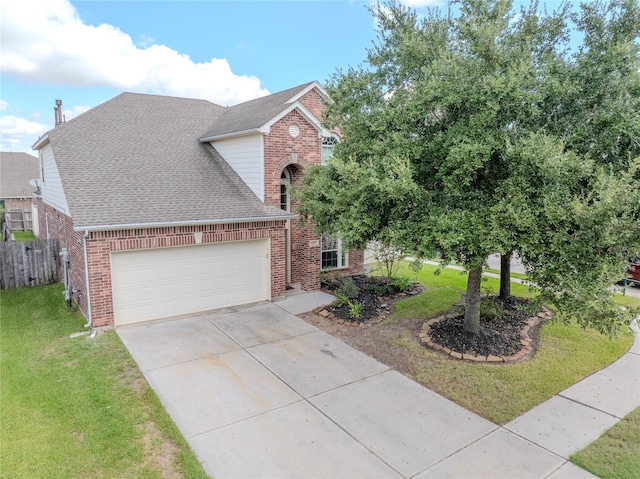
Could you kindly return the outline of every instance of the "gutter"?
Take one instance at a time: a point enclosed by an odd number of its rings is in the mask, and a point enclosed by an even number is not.
[[[85,230],[83,237],[84,258],[85,268],[86,293],[87,303],[88,323],[84,326],[90,328],[92,332],[91,337],[95,335],[92,324],[92,310],[91,308],[89,272],[88,263],[87,238],[89,234],[89,230]]]
[[[85,236],[90,232],[108,231],[117,230],[123,230],[144,229],[170,227],[195,226],[215,224],[241,223],[254,222],[267,222],[284,221],[290,219],[296,218],[300,215],[292,214],[285,214],[275,217],[253,217],[237,218],[202,220],[165,222],[147,223],[119,224],[87,226],[74,226],[74,231],[85,232]]]
[[[244,130],[233,132],[217,135],[210,136],[198,139],[203,143],[235,137],[250,135],[258,133],[264,133],[261,128],[254,128],[252,129]]]

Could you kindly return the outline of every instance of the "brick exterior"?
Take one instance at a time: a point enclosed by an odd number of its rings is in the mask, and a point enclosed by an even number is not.
[[[272,126],[270,132],[264,139],[265,183],[265,203],[280,206],[280,181],[283,170],[288,170],[291,184],[295,186],[299,183],[307,165],[321,165],[322,139],[317,129],[306,120],[299,112],[294,110]],[[313,226],[302,227],[296,219],[289,223],[291,243],[291,283],[300,283],[303,290],[312,291],[320,288],[320,277],[321,256],[320,237],[313,233]],[[316,90],[312,90],[298,101],[317,118],[321,120],[324,107],[323,100]],[[348,268],[340,270],[348,274],[354,274],[363,272],[364,256],[363,251],[349,251]],[[289,132],[289,127],[293,124],[297,125],[300,134],[296,137],[292,137]],[[299,206],[293,199],[289,208],[294,214]]]
[[[85,238],[83,232],[74,231],[72,219],[37,198],[33,201],[38,206],[40,237],[56,237],[70,253],[70,275],[73,288],[83,290],[79,305],[85,317],[89,317],[85,268],[88,272],[90,293],[91,319],[93,328],[111,326],[114,322],[111,265],[111,252],[115,251],[182,246],[197,244],[194,233],[202,233],[202,244],[270,238],[271,294],[272,300],[286,295],[286,229],[290,230],[291,283],[300,283],[303,290],[310,291],[320,289],[321,243],[311,226],[301,226],[297,220],[155,228],[131,230],[89,232]],[[281,175],[286,168],[293,186],[300,182],[306,165],[320,165],[322,140],[317,129],[298,112],[294,110],[273,125],[269,134],[264,137],[264,159],[265,203],[279,207]],[[322,97],[313,89],[299,100],[310,112],[320,119],[324,107]],[[340,270],[349,274],[363,272],[364,252],[352,250],[349,254],[348,268]],[[289,126],[295,123],[301,132],[294,139],[289,133]],[[298,204],[292,200],[291,211],[296,212]],[[84,243],[87,247],[87,263],[85,267]]]
[[[90,295],[93,327],[112,326],[114,321],[111,274],[111,251],[118,251],[193,245],[197,242],[194,233],[202,232],[202,244],[270,238],[271,286],[271,299],[285,297],[286,285],[285,269],[281,266],[285,263],[285,221],[276,221],[156,228],[129,230],[89,232],[86,238],[88,263]],[[49,225],[39,231],[42,238],[48,235],[59,239],[61,247],[67,247],[70,254],[70,268],[71,282],[74,289],[86,290],[86,282],[83,245],[83,233],[74,231],[71,219],[38,199],[38,211],[43,225]],[[88,317],[86,295],[84,300],[80,299],[80,308],[85,316]]]
[[[81,294],[78,302],[79,308],[86,317],[89,318],[86,290],[86,280],[84,254],[84,247],[83,234],[73,230],[73,224],[71,218],[48,205],[42,202],[41,198],[35,197],[32,202],[37,206],[39,230],[39,235],[40,239],[55,238],[59,241],[60,249],[66,248],[69,254],[69,276],[71,287],[75,290],[80,290]]]
[[[31,210],[32,206],[32,198],[8,198],[3,201],[5,201],[5,209],[10,210]]]

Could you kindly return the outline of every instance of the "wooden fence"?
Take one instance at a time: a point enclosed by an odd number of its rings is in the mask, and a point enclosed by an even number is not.
[[[22,242],[0,242],[0,289],[12,289],[47,284],[54,283],[61,280],[59,250],[58,242],[54,239]]]
[[[8,228],[12,231],[33,231],[33,214],[31,210],[11,209],[13,210],[7,210],[5,214],[5,219]]]

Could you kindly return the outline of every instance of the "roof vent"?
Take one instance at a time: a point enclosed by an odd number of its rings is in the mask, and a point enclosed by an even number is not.
[[[64,122],[65,122],[65,120],[62,111],[62,100],[57,100],[55,101],[56,105],[56,107],[54,107],[55,117],[55,124],[56,126]]]

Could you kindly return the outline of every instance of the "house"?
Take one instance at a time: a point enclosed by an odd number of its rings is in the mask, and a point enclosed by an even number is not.
[[[42,174],[41,196],[37,199],[41,237],[56,237],[67,251],[71,287],[79,292],[79,306],[92,328],[112,327],[285,297],[289,289],[319,290],[321,270],[335,269],[353,274],[363,270],[363,252],[343,251],[339,240],[316,236],[310,226],[301,226],[295,214],[296,206],[289,193],[289,186],[299,182],[306,166],[320,163],[329,156],[337,135],[323,129],[320,123],[326,93],[319,83],[312,82],[228,108],[203,100],[131,93],[123,93],[65,123],[58,114],[55,127],[40,138],[32,147],[39,152]]]
[[[29,181],[40,177],[39,164],[39,159],[27,153],[17,152],[0,152],[0,209],[15,210],[31,210],[32,206],[32,198],[36,189]]]

